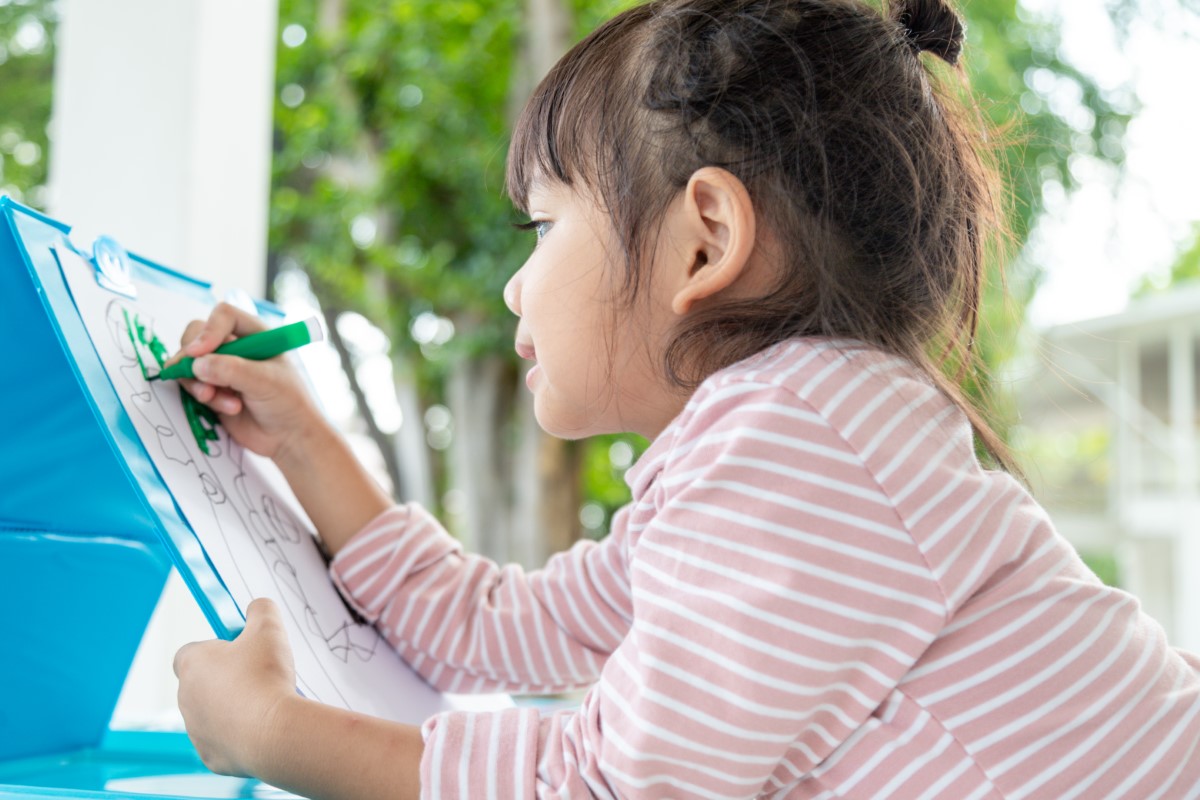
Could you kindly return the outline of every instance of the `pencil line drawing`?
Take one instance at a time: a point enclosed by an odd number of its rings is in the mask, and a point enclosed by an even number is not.
[[[188,532],[173,545],[189,562],[179,567],[193,589],[224,607],[225,594],[242,611],[254,597],[267,596],[278,602],[293,650],[298,692],[314,700],[400,722],[420,724],[433,714],[465,705],[456,698],[443,696],[411,669],[375,628],[360,617],[336,588],[329,574],[329,559],[310,520],[273,462],[237,446],[212,410],[196,403],[197,428],[192,425],[177,381],[158,379],[157,371],[169,357],[163,342],[175,343],[183,334],[184,321],[208,316],[213,304],[210,287],[133,259],[128,291],[116,291],[98,280],[96,263],[63,242],[51,246],[92,347],[75,353],[83,368],[79,375],[115,447],[119,448],[143,497],[165,514],[163,522],[173,535],[181,522]],[[509,708],[512,700],[502,694],[470,700],[468,707]],[[94,372],[97,357],[104,376]]]
[[[313,604],[295,566],[297,559],[309,557],[305,550],[311,548],[325,564],[327,560],[313,531],[278,501],[274,493],[247,462],[246,451],[216,425],[216,416],[205,407],[189,416],[186,404],[192,398],[171,382],[148,382],[149,367],[161,368],[168,352],[154,333],[154,319],[129,306],[126,300],[111,299],[105,313],[106,327],[123,360],[117,371],[125,385],[118,389],[156,435],[156,445],[162,457],[195,471],[196,487],[203,493],[225,550],[225,563],[234,563],[243,598],[261,595],[263,591],[252,591],[232,554],[231,537],[249,537],[277,588],[276,596],[305,636],[304,646],[308,647],[345,706],[350,707],[321,656],[346,663],[371,661],[380,647],[380,634],[343,604],[322,614]],[[198,430],[194,414],[209,423]],[[175,393],[181,394],[182,410],[174,404]],[[210,539],[201,541],[207,551],[216,544]],[[309,687],[301,685],[307,695],[316,699]],[[221,574],[227,585],[233,576]]]

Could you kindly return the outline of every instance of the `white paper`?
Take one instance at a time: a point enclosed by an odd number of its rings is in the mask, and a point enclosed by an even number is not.
[[[435,691],[414,674],[371,625],[356,623],[332,583],[315,540],[314,528],[273,462],[239,447],[222,428],[205,455],[191,430],[176,381],[145,381],[126,322],[127,314],[174,352],[189,321],[208,317],[212,306],[149,283],[138,283],[136,300],[121,296],[98,286],[93,266],[64,244],[55,248],[77,309],[117,393],[162,478],[242,614],[253,598],[269,597],[279,605],[293,650],[300,691],[314,700],[379,717],[416,725],[437,711],[460,707],[487,708],[511,704],[504,696],[454,700]]]

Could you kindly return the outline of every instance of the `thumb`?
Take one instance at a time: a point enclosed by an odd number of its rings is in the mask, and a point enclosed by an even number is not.
[[[241,645],[241,651],[254,671],[264,677],[269,676],[290,691],[296,688],[296,676],[293,655],[288,636],[279,608],[271,599],[257,598],[247,608],[246,625],[235,641],[235,645]]]
[[[231,304],[222,302],[215,307],[207,320],[189,325],[183,337],[185,354],[196,357],[209,353],[233,336],[240,337],[267,329],[260,319],[239,309]]]
[[[286,633],[278,607],[272,599],[261,597],[252,601],[247,608],[246,623],[242,633],[252,638],[258,638],[262,636],[277,637],[283,637],[286,641]]]

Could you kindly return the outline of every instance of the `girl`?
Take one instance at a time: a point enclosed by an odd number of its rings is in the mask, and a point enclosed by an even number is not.
[[[1017,480],[976,460],[973,432],[1001,465],[1007,458],[999,442],[926,352],[968,363],[986,248],[996,225],[993,184],[968,115],[960,114],[927,72],[922,57],[956,64],[964,31],[941,0],[898,0],[886,17],[857,0],[658,0],[615,17],[567,54],[540,85],[517,125],[508,162],[508,190],[537,234],[537,247],[505,288],[520,355],[536,362],[526,377],[540,425],[563,438],[632,430],[654,441],[626,478],[633,495],[603,542],[582,542],[531,574],[466,554],[422,508],[385,498],[318,412],[286,365],[205,354],[257,324],[225,306],[189,332],[184,352],[198,357],[193,395],[217,409],[231,437],[278,462],[332,553],[331,576],[345,596],[430,683],[446,691],[550,691],[592,685],[579,710],[540,717],[534,709],[439,714],[417,729],[322,706],[295,695],[289,648],[271,603],[256,600],[238,640],[187,645],[176,657],[180,707],[201,757],[216,772],[254,776],[312,797],[394,797],[1179,798],[1200,796],[1200,659],[1173,649],[1131,596],[1106,587],[1090,574]]]

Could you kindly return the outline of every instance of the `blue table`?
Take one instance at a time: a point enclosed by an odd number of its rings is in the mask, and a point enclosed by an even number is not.
[[[194,798],[295,798],[291,794],[257,781],[216,775],[206,770],[184,733],[137,731],[108,731],[99,746],[55,755],[44,755],[0,763],[0,800],[39,798],[112,798],[119,797]]]

